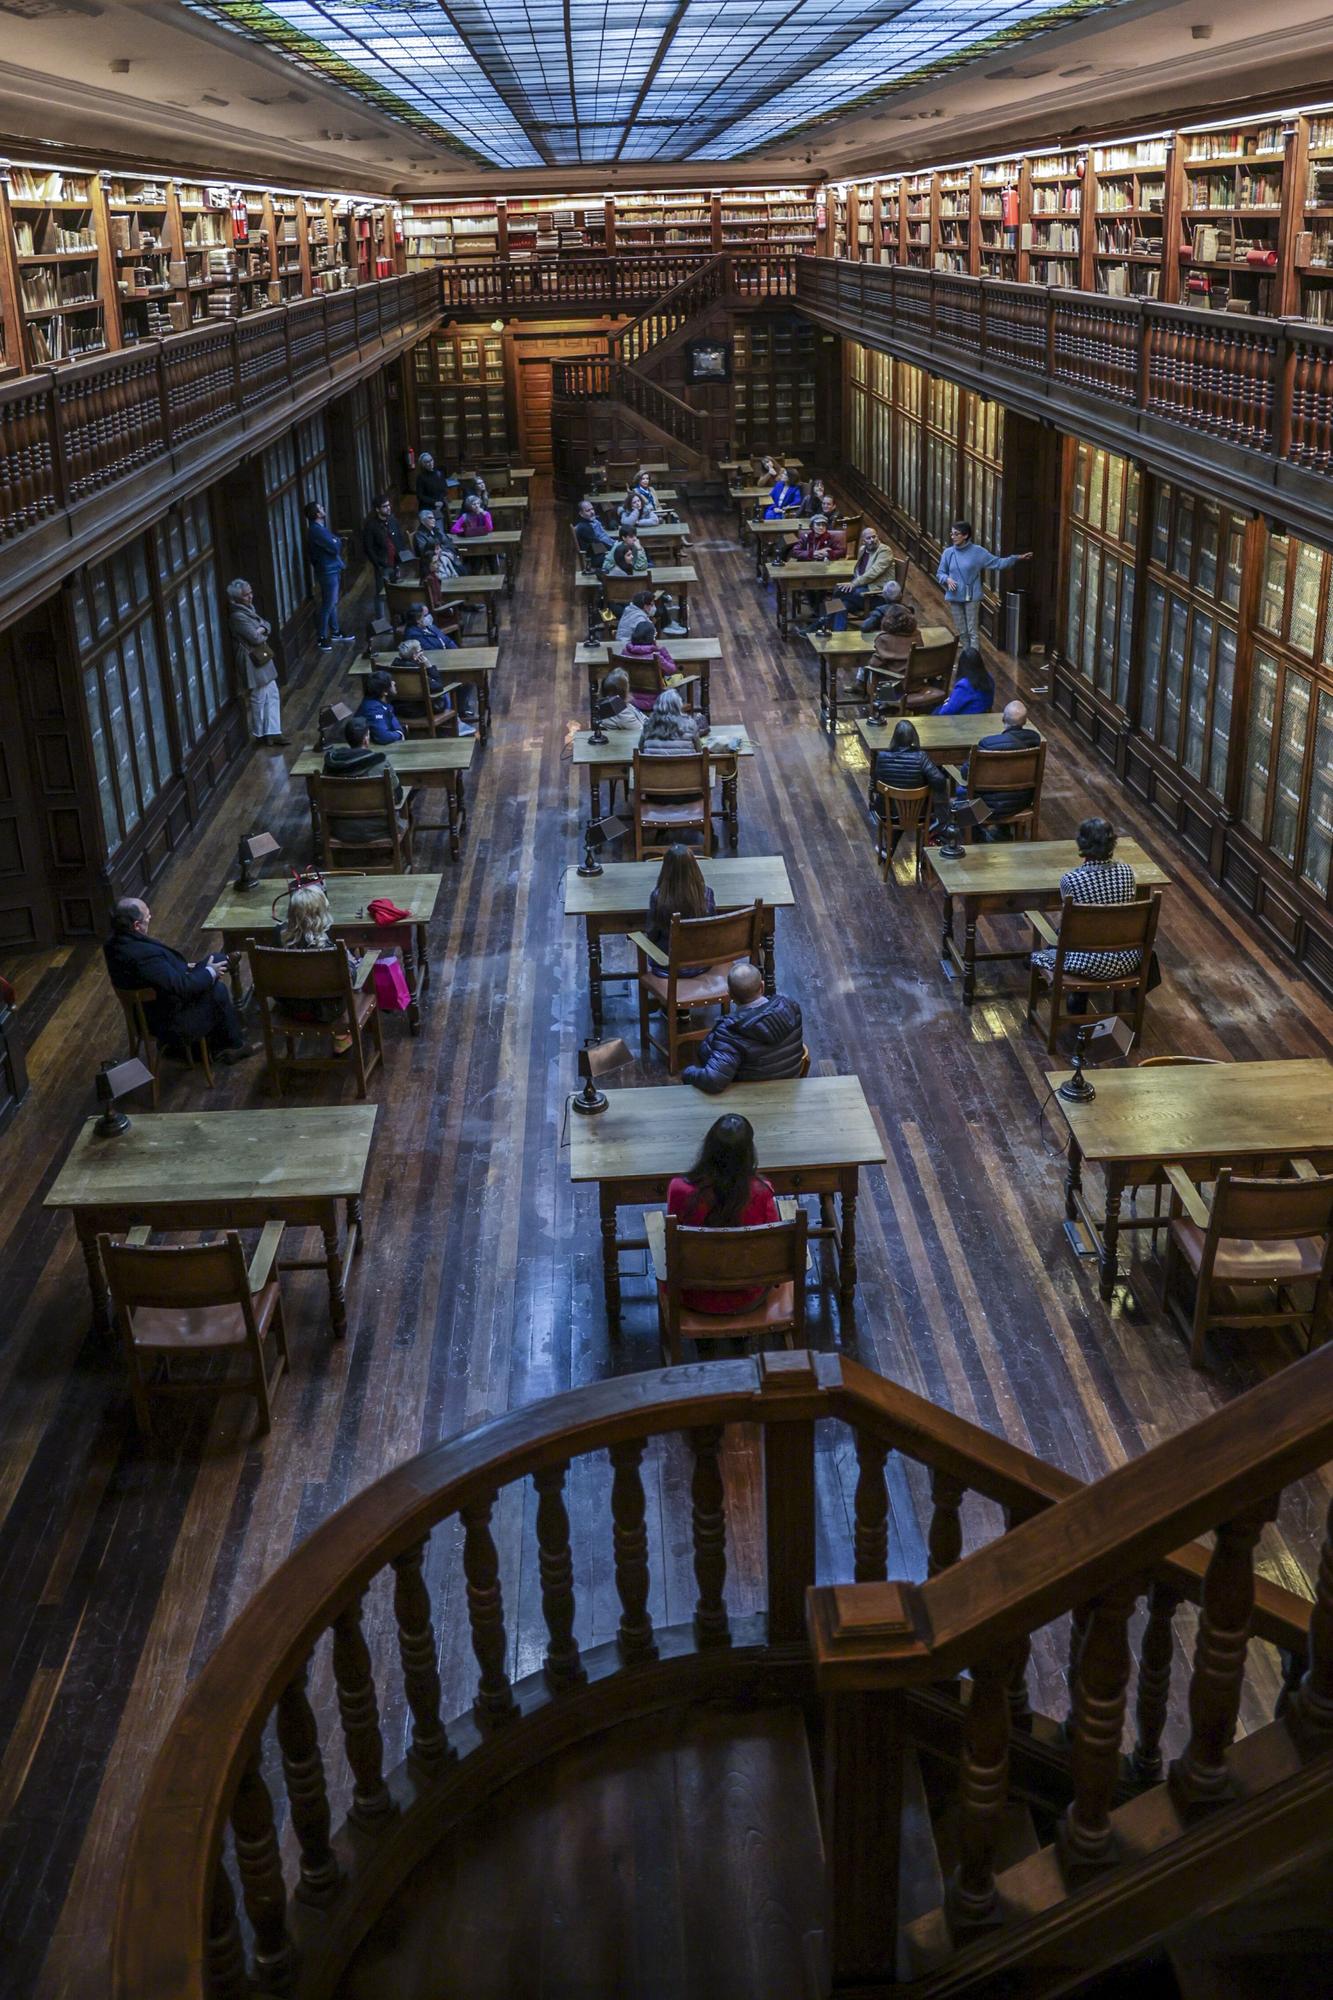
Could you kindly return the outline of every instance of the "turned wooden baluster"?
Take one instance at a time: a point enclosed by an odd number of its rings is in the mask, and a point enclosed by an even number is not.
[[[258,1745],[241,1776],[231,1814],[237,1865],[243,1900],[254,1933],[254,1981],[260,1992],[281,1994],[290,1990],[294,1978],[295,1954],[287,1926],[287,1897],[275,1827],[272,1799],[262,1772]]]
[[[1140,1588],[1136,1580],[1120,1584],[1093,1602],[1081,1648],[1075,1685],[1071,1767],[1073,1798],[1062,1822],[1060,1848],[1065,1875],[1075,1878],[1103,1867],[1114,1858],[1110,1814],[1120,1770],[1120,1753],[1131,1661],[1127,1625]]]
[[[302,1901],[318,1907],[329,1903],[335,1896],[341,1875],[330,1844],[331,1819],[326,1780],[316,1720],[307,1693],[308,1667],[303,1667],[279,1697],[276,1713],[276,1727],[293,1827],[299,1842],[299,1879],[295,1894]]]
[[[546,1682],[554,1690],[579,1684],[587,1679],[574,1633],[575,1605],[569,1519],[563,1496],[568,1464],[564,1461],[533,1474],[533,1482],[538,1498],[536,1525],[543,1614],[549,1634],[544,1666]]]
[[[644,1491],[639,1467],[644,1453],[643,1440],[628,1440],[608,1450],[614,1472],[611,1498],[615,1581],[622,1608],[618,1634],[619,1651],[626,1664],[657,1658],[657,1648],[648,1607],[649,1573]]]
[[[1011,1723],[1014,1729],[1030,1732],[1032,1728],[1032,1717],[1027,1678],[1031,1649],[1031,1639],[1024,1639],[1015,1647],[1015,1671],[1007,1691],[1010,1709]],[[1025,1517],[1011,1509],[1005,1509],[1006,1530],[1016,1526]]]
[[[209,2000],[249,2000],[251,1989],[237,1914],[233,1887],[227,1867],[220,1860],[214,1878],[209,1928],[205,1951],[206,1984]]]
[[[854,1499],[854,1579],[858,1582],[874,1582],[887,1580],[889,1540],[888,1525],[889,1504],[885,1471],[887,1447],[866,1433],[858,1431],[854,1436],[859,1470]]]
[[[361,1603],[359,1596],[334,1620],[332,1658],[337,1697],[348,1763],[353,1775],[353,1802],[348,1816],[360,1825],[377,1825],[395,1810],[383,1776],[383,1743],[370,1656],[362,1628]]]
[[[1148,1596],[1148,1613],[1140,1644],[1135,1714],[1136,1740],[1130,1763],[1135,1776],[1147,1785],[1161,1782],[1163,1765],[1160,1743],[1168,1712],[1173,1651],[1173,1620],[1183,1597],[1180,1591],[1160,1579],[1151,1585]]]
[[[698,1593],[694,1616],[694,1631],[699,1647],[729,1645],[731,1636],[725,1594],[726,1569],[725,1494],[720,1462],[722,1426],[699,1427],[689,1434],[694,1460],[691,1491],[693,1560]]]
[[[1076,1717],[1076,1692],[1080,1657],[1092,1608],[1085,1604],[1074,1607],[1070,1615],[1069,1649],[1067,1673],[1069,1704],[1063,1728],[1066,1737],[1072,1736]]]
[[[1008,1689],[1015,1669],[1016,1649],[1005,1645],[971,1670],[972,1689],[965,1720],[963,1749],[959,1773],[959,1865],[948,1887],[949,1920],[956,1930],[984,1924],[995,1912],[994,1859],[1000,1820],[1007,1800],[1011,1727]]]
[[[481,1673],[473,1708],[481,1721],[496,1723],[515,1713],[515,1703],[505,1664],[507,1648],[498,1556],[489,1526],[497,1494],[492,1490],[477,1496],[459,1508],[464,1527],[463,1563],[473,1651]]]
[[[1214,1549],[1205,1575],[1189,1697],[1191,1733],[1185,1752],[1170,1765],[1169,1783],[1177,1805],[1188,1817],[1226,1800],[1230,1786],[1225,1754],[1233,1741],[1239,1709],[1254,1600],[1253,1552],[1264,1524],[1276,1514],[1276,1500],[1260,1503],[1217,1530]]]
[[[394,1559],[394,1604],[404,1688],[413,1720],[409,1762],[422,1776],[432,1776],[456,1757],[440,1716],[441,1689],[429,1591],[422,1572],[428,1542],[424,1540]]]
[[[1321,1737],[1333,1731],[1333,1507],[1330,1503],[1316,1584],[1308,1638],[1308,1666],[1292,1704],[1294,1725],[1302,1732]]]
[[[928,1534],[928,1577],[933,1577],[959,1560],[962,1550],[961,1504],[966,1490],[961,1482],[942,1472],[934,1471],[931,1478],[931,1495],[933,1508]]]

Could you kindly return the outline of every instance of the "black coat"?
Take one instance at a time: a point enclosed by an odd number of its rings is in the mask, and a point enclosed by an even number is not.
[[[682,1070],[682,1080],[712,1094],[721,1093],[732,1081],[755,1082],[796,1078],[803,1058],[803,1035],[800,1005],[786,996],[778,995],[735,1010],[719,1020],[700,1044],[700,1063]]]
[[[1013,751],[1036,748],[1042,740],[1038,732],[1026,726],[1008,727],[979,739],[977,747],[984,750]],[[977,794],[990,809],[992,817],[1004,818],[1025,811],[1032,805],[1034,794],[1030,787],[1017,790],[993,790]]]
[[[367,560],[378,570],[391,570],[396,568],[402,557],[410,553],[410,543],[400,523],[393,516],[386,522],[373,510],[365,520],[362,530],[362,547]]]
[[[922,750],[884,748],[875,752],[871,767],[870,798],[872,809],[878,811],[883,804],[874,788],[877,783],[885,783],[902,790],[914,790],[928,784],[936,794],[947,790],[948,780],[946,773]]]
[[[430,468],[418,468],[415,483],[416,496],[420,508],[438,512],[446,503],[448,491],[448,481],[445,471],[438,466]]]
[[[104,943],[104,954],[112,985],[118,989],[153,988],[156,998],[145,1004],[145,1016],[150,1033],[160,1041],[187,1043],[208,1034],[218,1021],[214,976],[206,965],[191,966],[180,952],[148,936],[115,933]]]

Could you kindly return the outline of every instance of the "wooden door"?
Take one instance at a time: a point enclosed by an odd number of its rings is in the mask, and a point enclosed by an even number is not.
[[[522,356],[519,367],[519,446],[523,461],[542,471],[551,471],[553,464],[552,425],[552,364],[550,360]]]

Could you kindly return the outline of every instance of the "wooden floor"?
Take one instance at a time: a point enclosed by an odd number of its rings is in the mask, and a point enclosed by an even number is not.
[[[576,857],[587,797],[569,765],[568,730],[584,713],[565,524],[538,484],[522,581],[505,625],[495,733],[468,778],[469,820],[460,864],[423,855],[447,877],[431,941],[435,978],[418,1041],[392,1021],[367,1210],[370,1240],[352,1296],[350,1338],[330,1344],[319,1278],[291,1279],[287,1305],[294,1364],[269,1440],[251,1443],[251,1406],[236,1401],[141,1448],[116,1356],[90,1336],[83,1268],[69,1223],[40,1206],[77,1123],[91,1108],[94,1064],[119,1048],[119,1021],[97,952],[60,953],[19,972],[29,1009],[51,1014],[31,1050],[32,1098],[0,1142],[0,1293],[9,1303],[0,1358],[0,1599],[5,1623],[0,1758],[0,1993],[102,1995],[117,1871],[147,1764],[187,1683],[237,1609],[314,1524],[392,1463],[483,1418],[572,1385],[657,1365],[654,1316],[644,1280],[628,1278],[623,1335],[612,1343],[602,1314],[595,1198],[569,1185],[562,1110],[589,1015],[582,932],[561,917],[563,868]],[[1024,1026],[1016,979],[965,1017],[937,961],[938,907],[928,894],[880,884],[864,814],[865,757],[850,725],[832,742],[814,722],[815,663],[803,641],[782,642],[727,514],[694,513],[702,583],[692,602],[694,631],[720,633],[726,657],[713,676],[714,721],[743,719],[762,750],[742,771],[742,850],[785,854],[798,904],[778,917],[778,983],[800,1000],[817,1069],[858,1072],[882,1126],[889,1164],[863,1180],[857,1319],[841,1326],[821,1296],[810,1338],[833,1344],[1075,1473],[1089,1477],[1186,1425],[1281,1360],[1281,1349],[1223,1350],[1201,1375],[1153,1304],[1153,1269],[1135,1270],[1108,1311],[1063,1237],[1059,1131],[1039,1118],[1046,1057]],[[1146,1049],[1244,1058],[1333,1054],[1333,1014],[1311,989],[1271,958],[1251,923],[1218,900],[1188,859],[1047,716],[1051,736],[1043,831],[1062,836],[1094,808],[1136,833],[1171,872],[1160,941],[1165,983],[1151,1003]],[[268,826],[297,858],[309,852],[303,805],[279,755],[260,754],[153,895],[154,930],[189,949],[230,865],[240,830]],[[1268,1572],[1301,1588],[1325,1497],[1314,1483],[1289,1501],[1261,1551]],[[197,1072],[172,1075],[167,1106],[265,1104],[259,1065],[246,1065],[206,1092]],[[892,1477],[894,1569],[923,1573],[919,1492],[897,1469]],[[687,1616],[688,1563],[666,1553],[654,1618]],[[829,1444],[819,1460],[823,1492],[834,1507],[854,1476],[846,1446]],[[1062,1709],[1061,1664],[1054,1647],[1037,1649],[1035,1696]],[[329,676],[321,671],[287,708],[290,732],[303,735]],[[446,1642],[446,1709],[462,1705],[464,1644]],[[632,1030],[629,992],[610,993],[607,1030]],[[516,1615],[510,1636],[520,1670],[532,1659],[534,1632]],[[729,1465],[732,1496],[742,1499],[754,1465],[742,1449]]]

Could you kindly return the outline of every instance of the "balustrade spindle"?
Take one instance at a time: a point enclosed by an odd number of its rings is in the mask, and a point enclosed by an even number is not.
[[[1333,1732],[1333,1506],[1329,1508],[1316,1583],[1308,1640],[1308,1666],[1292,1705],[1295,1725],[1304,1733],[1319,1737]]]
[[[1031,1639],[1023,1639],[1016,1647],[1015,1671],[1008,1688],[1011,1724],[1014,1729],[1030,1733],[1033,1721],[1027,1677],[1031,1651]],[[1024,1516],[1008,1507],[1005,1511],[1006,1530],[1012,1530]]]
[[[545,1679],[553,1690],[575,1685],[587,1680],[574,1632],[575,1602],[569,1519],[563,1496],[568,1464],[564,1461],[533,1474],[533,1483],[538,1496],[536,1523],[543,1613],[548,1631],[548,1643],[544,1665]]]
[[[1081,1649],[1074,1691],[1074,1718],[1071,1763],[1073,1798],[1061,1825],[1060,1851],[1065,1874],[1073,1880],[1106,1866],[1114,1858],[1110,1813],[1120,1772],[1121,1744],[1131,1663],[1127,1625],[1140,1588],[1135,1581],[1118,1585],[1093,1602]]]
[[[507,1647],[498,1557],[490,1527],[496,1496],[493,1490],[479,1495],[459,1508],[465,1531],[463,1558],[472,1647],[481,1673],[473,1708],[482,1722],[499,1722],[516,1712],[512,1689],[505,1667]]]
[[[873,1582],[887,1580],[889,1540],[888,1527],[889,1502],[885,1470],[888,1448],[864,1431],[855,1433],[858,1473],[854,1497],[854,1581]]]
[[[645,1446],[643,1440],[627,1440],[608,1449],[613,1469],[612,1496],[614,1577],[622,1609],[618,1635],[620,1653],[626,1664],[655,1659],[658,1653],[648,1606],[650,1584],[644,1494],[640,1468]]]
[[[345,1747],[354,1782],[353,1801],[349,1816],[360,1825],[375,1826],[395,1811],[383,1775],[383,1743],[370,1655],[362,1627],[360,1598],[340,1612],[333,1625],[332,1662]]]
[[[251,1989],[237,1914],[234,1889],[225,1863],[219,1860],[214,1879],[208,1935],[205,1950],[206,1977],[209,2000],[249,2000]]]
[[[698,1593],[694,1616],[694,1631],[700,1647],[729,1645],[731,1635],[724,1593],[727,1568],[724,1493],[720,1459],[722,1426],[707,1426],[689,1433],[694,1462],[691,1488],[693,1557]]]
[[[295,1955],[287,1924],[287,1892],[282,1870],[270,1792],[262,1773],[260,1751],[258,1745],[241,1776],[231,1814],[237,1865],[245,1909],[254,1933],[254,1979],[260,1993],[283,1994],[291,1990],[295,1971]]]
[[[295,1894],[301,1901],[317,1907],[326,1905],[335,1898],[341,1874],[330,1844],[331,1821],[326,1779],[316,1720],[307,1693],[308,1668],[303,1666],[280,1696],[276,1711],[276,1727],[293,1827],[299,1842],[299,1879]]]
[[[933,1577],[959,1560],[962,1550],[961,1504],[966,1490],[962,1483],[944,1472],[934,1471],[931,1477],[931,1495],[933,1507],[928,1536],[928,1577]]]
[[[972,1689],[964,1727],[964,1743],[959,1772],[959,1865],[949,1885],[947,1904],[951,1927],[966,1931],[994,1920],[996,1901],[994,1863],[1000,1820],[1007,1800],[1011,1730],[1008,1690],[1015,1668],[1016,1648],[1005,1645],[971,1670]]]
[[[441,1689],[430,1598],[422,1569],[428,1543],[424,1540],[394,1559],[394,1606],[404,1687],[413,1721],[409,1761],[423,1776],[432,1776],[457,1756],[448,1740],[440,1713]]]
[[[1070,1616],[1069,1651],[1068,1657],[1067,1680],[1069,1695],[1069,1705],[1063,1727],[1067,1738],[1072,1736],[1076,1718],[1076,1692],[1080,1657],[1091,1612],[1090,1605],[1075,1606]]]
[[[1238,1716],[1254,1602],[1253,1552],[1264,1525],[1276,1512],[1276,1499],[1259,1505],[1217,1529],[1214,1549],[1205,1574],[1189,1698],[1191,1733],[1186,1749],[1169,1767],[1169,1784],[1178,1808],[1189,1817],[1224,1801],[1230,1791],[1226,1754],[1233,1740]]]
[[[1168,1712],[1173,1651],[1173,1620],[1183,1597],[1179,1591],[1165,1582],[1155,1581],[1149,1589],[1147,1618],[1140,1643],[1135,1715],[1136,1740],[1130,1763],[1135,1776],[1147,1785],[1161,1782],[1163,1765],[1160,1743]]]

